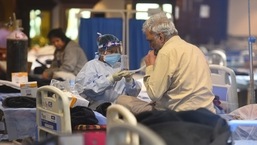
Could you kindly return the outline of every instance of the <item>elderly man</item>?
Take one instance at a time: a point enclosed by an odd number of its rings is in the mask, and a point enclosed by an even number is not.
[[[135,114],[137,114],[144,111],[169,109],[177,111],[191,110],[195,110],[199,108],[205,108],[215,113],[213,102],[214,96],[212,92],[212,86],[210,70],[204,55],[199,48],[183,40],[178,36],[178,32],[175,27],[172,21],[168,19],[164,13],[159,13],[150,17],[143,25],[143,30],[150,45],[153,50],[148,53],[145,58],[146,68],[146,73],[144,77],[144,83],[148,94],[152,102],[148,103],[142,101],[134,97],[122,95],[117,99],[117,103],[125,106]]]

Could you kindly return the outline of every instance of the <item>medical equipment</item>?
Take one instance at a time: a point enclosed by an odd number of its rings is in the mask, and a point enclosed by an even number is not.
[[[211,71],[211,75],[213,86],[213,91],[214,95],[220,96],[219,97],[226,112],[227,113],[231,112],[236,109],[238,108],[238,101],[236,77],[234,71],[228,67],[219,65],[218,65],[213,64],[209,65]]]
[[[39,141],[48,137],[46,136],[50,134],[54,135],[67,134],[72,134],[71,123],[68,96],[62,91],[52,86],[43,86],[38,89],[37,96],[37,102],[36,117],[38,128],[38,139]]]
[[[129,70],[129,72],[131,72],[133,74],[141,71],[145,69],[146,67],[146,65],[143,66],[138,69],[134,70]]]
[[[27,64],[28,43],[28,37],[20,30],[22,29],[20,25],[21,25],[21,20],[16,20],[16,17],[14,13],[14,18],[13,23],[14,21],[14,26],[15,30],[7,37],[7,79],[10,80],[11,80],[11,73],[16,72],[27,72],[28,69]]]
[[[37,96],[36,121],[38,126],[38,140],[40,141],[50,136],[67,135],[72,133],[74,128],[72,128],[71,126],[71,122],[70,107],[71,102],[69,98],[69,95],[63,91],[53,86],[43,86],[38,89]],[[98,120],[98,124],[101,125],[105,122],[103,116],[98,115],[95,111],[94,113],[95,115]],[[79,126],[74,129],[83,129],[83,123],[82,125],[77,125]],[[82,130],[76,130],[79,131],[84,131]],[[100,127],[101,130],[101,126],[97,126]]]

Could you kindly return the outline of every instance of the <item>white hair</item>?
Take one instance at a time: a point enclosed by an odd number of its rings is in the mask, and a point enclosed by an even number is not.
[[[142,30],[145,34],[146,31],[148,31],[155,34],[162,33],[166,38],[170,38],[173,35],[179,34],[178,33],[177,29],[176,29],[174,24],[171,19],[168,18],[164,12],[160,12],[162,13],[159,13],[152,15],[149,19],[144,22]]]

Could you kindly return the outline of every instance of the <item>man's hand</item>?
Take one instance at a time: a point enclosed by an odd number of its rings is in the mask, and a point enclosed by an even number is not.
[[[145,55],[145,60],[146,66],[153,65],[154,65],[156,59],[156,55],[155,55],[153,50],[151,50],[151,52],[150,50],[146,56]]]

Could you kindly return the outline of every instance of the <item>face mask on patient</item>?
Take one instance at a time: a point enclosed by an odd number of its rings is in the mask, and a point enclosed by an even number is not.
[[[104,55],[104,58],[103,58],[105,62],[112,66],[113,66],[118,62],[119,62],[121,58],[121,54],[117,53],[112,53],[114,54],[110,54]]]

